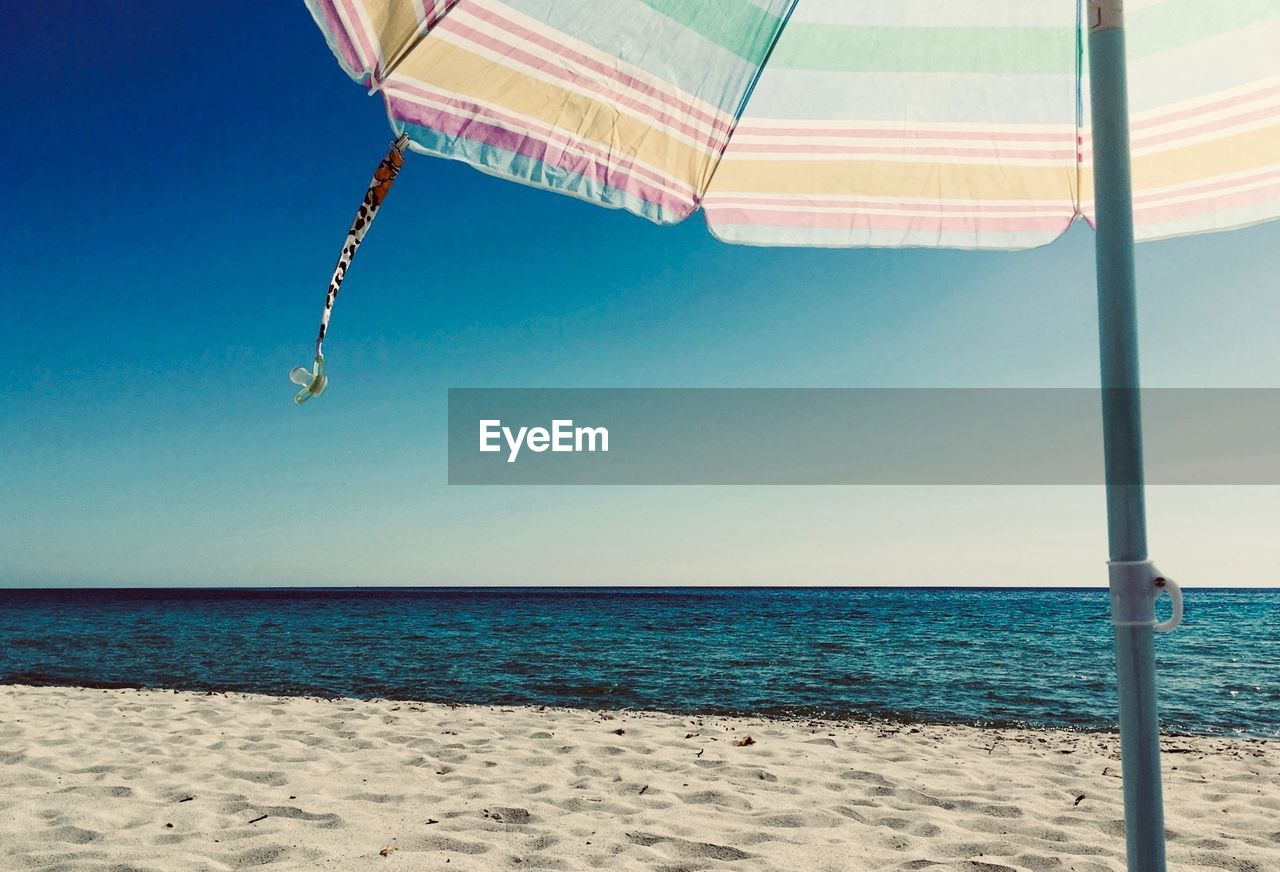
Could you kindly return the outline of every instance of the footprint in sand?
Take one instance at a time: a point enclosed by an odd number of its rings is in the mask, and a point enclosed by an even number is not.
[[[478,855],[487,853],[490,849],[488,845],[476,842],[471,842],[444,836],[425,836],[406,840],[401,839],[397,847],[403,851],[434,852],[447,852],[470,855]]]
[[[845,825],[845,821],[839,817],[821,811],[813,811],[804,814],[796,812],[771,814],[757,818],[756,821],[760,826],[776,828],[832,828]]]
[[[715,805],[742,811],[749,811],[752,807],[750,802],[740,797],[715,790],[706,790],[679,796],[683,801],[690,804],[704,804]]]
[[[254,847],[239,853],[224,856],[222,862],[234,869],[247,869],[267,865],[278,862],[286,857],[291,849],[283,845],[273,844]]]
[[[277,787],[287,784],[287,779],[282,773],[270,771],[257,771],[225,770],[224,774],[230,777],[256,784]]]
[[[627,839],[633,843],[645,847],[654,847],[660,850],[664,849],[682,858],[707,859],[730,861],[748,859],[751,855],[734,847],[705,843],[641,832],[626,833]]]
[[[49,834],[51,838],[57,841],[80,845],[102,839],[102,834],[95,831],[71,825],[64,825],[51,830]]]
[[[893,787],[893,783],[877,773],[858,770],[849,770],[841,774],[841,778],[888,788]]]
[[[513,807],[503,807],[495,806],[484,810],[484,816],[489,819],[501,823],[519,825],[529,824],[530,814],[526,809]]]

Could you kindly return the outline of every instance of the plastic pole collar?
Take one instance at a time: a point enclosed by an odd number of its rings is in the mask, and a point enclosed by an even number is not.
[[[1183,599],[1179,585],[1159,572],[1151,560],[1141,561],[1112,561],[1108,563],[1110,579],[1111,621],[1114,626],[1150,626],[1157,632],[1166,633],[1176,629],[1183,617]],[[1161,594],[1169,594],[1173,609],[1170,619],[1161,622],[1155,620],[1155,603]]]

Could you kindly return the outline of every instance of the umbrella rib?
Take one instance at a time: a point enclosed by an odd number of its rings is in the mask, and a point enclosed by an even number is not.
[[[1076,159],[1075,172],[1076,182],[1073,193],[1073,219],[1080,216],[1083,196],[1082,188],[1083,182],[1083,135],[1084,113],[1083,74],[1083,61],[1085,46],[1083,25],[1084,17],[1083,0],[1076,0],[1076,57],[1075,74],[1076,122],[1075,143]]]
[[[445,19],[449,14],[462,0],[445,0],[443,11],[438,14],[432,22],[430,15],[422,22],[422,26],[417,30],[402,45],[389,55],[381,71],[382,75],[378,78],[372,90],[376,91],[380,90],[382,82],[391,76],[400,63],[429,36]]]
[[[709,190],[731,139],[761,76],[791,18],[800,0],[793,0],[779,19],[779,23],[766,51],[745,90],[735,110],[731,127],[717,156],[699,192],[695,192],[696,203],[700,208],[702,195]]]

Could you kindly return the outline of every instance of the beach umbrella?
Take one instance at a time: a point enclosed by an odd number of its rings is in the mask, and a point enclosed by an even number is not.
[[[1134,872],[1165,869],[1152,633],[1173,628],[1181,616],[1181,596],[1148,559],[1144,511],[1133,244],[1137,241],[1234,228],[1280,217],[1280,8],[1276,0],[1129,0],[1010,0],[958,3],[941,0],[305,0],[330,47],[350,76],[383,98],[397,137],[361,206],[329,288],[313,366],[294,370],[300,403],[326,387],[322,343],[332,306],[348,265],[409,150],[467,162],[489,173],[672,224],[702,208],[712,233],[726,242],[782,246],[917,246],[1015,250],[1047,244],[1081,218],[1095,227],[1112,619],[1115,630],[1128,862]],[[1154,604],[1161,591],[1173,597],[1174,617],[1157,625]]]

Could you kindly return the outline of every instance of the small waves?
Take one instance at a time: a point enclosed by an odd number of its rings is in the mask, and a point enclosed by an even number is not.
[[[254,692],[281,695],[376,697],[459,703],[526,704],[825,719],[1110,729],[1115,723],[1114,656],[1105,591],[932,589],[458,590],[419,589],[220,591],[0,591],[0,682]],[[1163,724],[1168,731],[1270,737],[1280,734],[1280,591],[1192,591],[1185,627],[1157,642]]]

